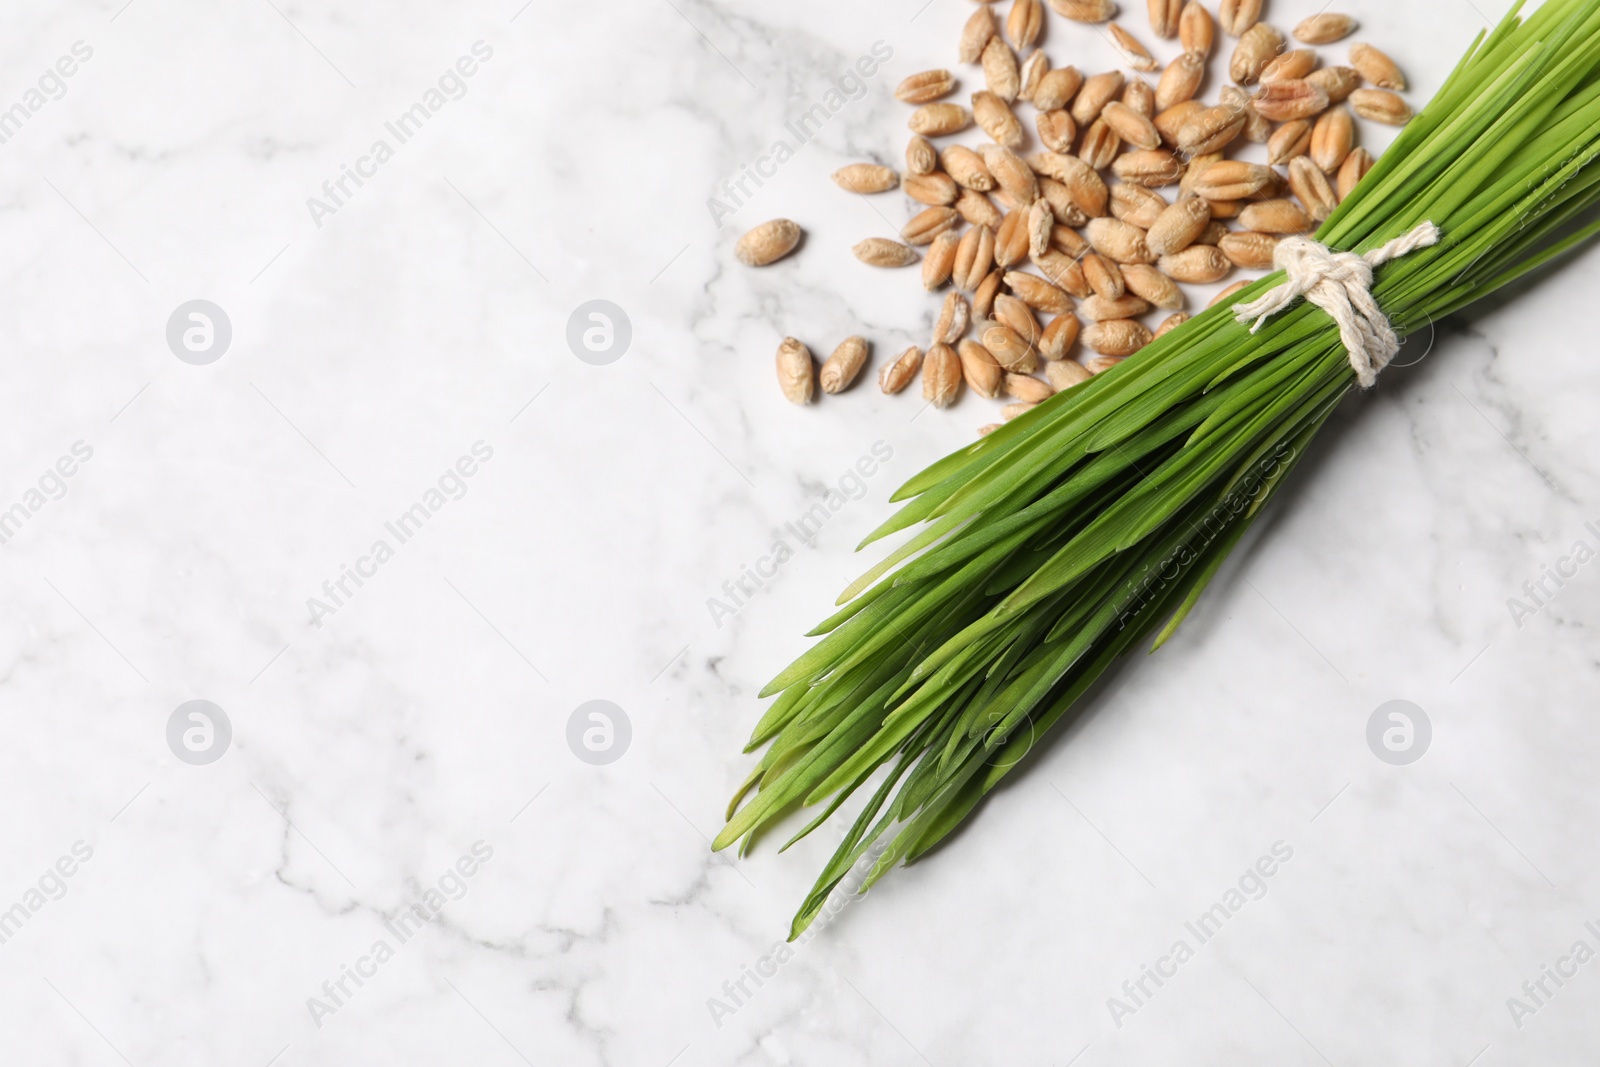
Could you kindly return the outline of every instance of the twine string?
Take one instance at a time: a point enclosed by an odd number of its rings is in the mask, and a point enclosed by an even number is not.
[[[1239,322],[1252,323],[1251,333],[1259,331],[1266,321],[1302,296],[1329,314],[1338,325],[1340,336],[1362,388],[1371,388],[1380,372],[1388,366],[1401,347],[1399,339],[1371,293],[1375,267],[1438,243],[1442,236],[1437,225],[1425,221],[1410,232],[1362,255],[1350,252],[1338,252],[1308,237],[1290,237],[1280,241],[1274,254],[1274,265],[1285,272],[1288,279],[1262,296],[1234,309]]]

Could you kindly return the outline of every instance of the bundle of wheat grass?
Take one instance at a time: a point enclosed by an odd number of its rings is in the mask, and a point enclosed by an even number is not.
[[[1600,197],[1600,0],[1551,0],[1523,19],[1519,7],[1476,43],[1437,95],[1310,241],[1279,250],[1280,271],[1159,339],[1114,369],[1065,392],[911,479],[895,496],[907,503],[866,541],[922,525],[920,532],[845,590],[839,611],[812,631],[820,640],[766,687],[778,697],[756,727],[749,746],[771,743],[731,806],[717,849],[754,837],[802,805],[824,805],[794,839],[814,830],[887,763],[888,769],[794,919],[793,934],[805,929],[850,867],[882,838],[866,887],[902,861],[914,860],[950,832],[1119,657],[1152,636],[1155,647],[1167,640],[1342,397],[1381,371],[1395,339],[1470,304],[1586,240],[1600,228],[1582,216]],[[1235,313],[1248,306],[1254,330]]]

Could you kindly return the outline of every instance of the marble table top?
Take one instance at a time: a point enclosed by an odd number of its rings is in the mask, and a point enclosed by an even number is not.
[[[1598,251],[1413,340],[1376,391],[1350,401],[1174,642],[1130,666],[943,850],[886,880],[799,946],[781,947],[789,918],[841,831],[738,858],[708,852],[770,679],[863,564],[852,547],[885,516],[891,489],[995,419],[995,405],[971,396],[944,413],[865,386],[801,410],[778,394],[771,352],[786,333],[822,348],[861,332],[880,358],[925,338],[937,304],[911,282],[857,265],[848,246],[904,218],[903,198],[852,199],[827,180],[846,161],[900,161],[906,111],[889,92],[905,73],[950,63],[969,0],[630,3],[67,0],[10,4],[0,94],[0,333],[8,384],[0,399],[0,722],[0,1060],[31,1065],[751,1065],[1216,1063],[1490,1065],[1587,1061],[1600,997],[1600,872],[1596,871],[1600,472],[1592,318]],[[1343,4],[1406,69],[1420,104],[1504,0]],[[802,253],[759,273],[733,263],[737,234],[776,215],[807,228]],[[1086,70],[1118,65],[1103,35],[1052,16],[1047,48]],[[1389,701],[1407,701],[1407,720],[1424,757],[1400,764],[1369,743],[1369,722]],[[1270,0],[1267,17],[1288,28],[1319,4]],[[1128,26],[1149,41],[1142,4],[1126,0]],[[827,122],[793,125],[833,93]]]

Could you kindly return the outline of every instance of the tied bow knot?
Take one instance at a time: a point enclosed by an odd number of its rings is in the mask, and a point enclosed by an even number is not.
[[[1234,308],[1239,322],[1252,324],[1251,333],[1258,331],[1269,318],[1287,308],[1300,296],[1327,312],[1337,323],[1341,338],[1361,386],[1369,389],[1398,352],[1401,342],[1371,293],[1375,268],[1417,250],[1437,244],[1442,234],[1432,222],[1425,222],[1408,233],[1362,255],[1350,252],[1338,252],[1307,237],[1289,237],[1279,242],[1274,254],[1275,267],[1284,271],[1288,279],[1259,298]]]

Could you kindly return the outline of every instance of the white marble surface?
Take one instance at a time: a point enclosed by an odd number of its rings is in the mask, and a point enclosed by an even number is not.
[[[1349,407],[1176,642],[1133,666],[945,851],[891,878],[798,951],[728,1019],[707,1004],[771,949],[836,836],[734,862],[706,852],[760,705],[753,697],[861,564],[850,547],[884,515],[888,490],[993,417],[978,399],[942,415],[868,387],[805,411],[780,400],[770,353],[785,332],[823,346],[860,329],[885,353],[922,338],[934,308],[911,284],[854,265],[847,246],[902,217],[899,197],[853,201],[825,180],[845,160],[899,157],[904,112],[887,91],[906,72],[950,61],[967,0],[789,4],[654,0],[615,4],[83,1],[8,5],[0,105],[10,106],[80,40],[94,53],[0,149],[2,508],[20,500],[80,440],[93,454],[0,548],[1,904],[27,913],[0,947],[0,1059],[26,1065],[739,1064],[1578,1063],[1595,1045],[1600,963],[1589,963],[1525,1019],[1506,1005],[1600,921],[1596,862],[1600,564],[1591,564],[1519,629],[1505,602],[1600,520],[1592,317],[1596,252],[1505,302],[1443,327],[1427,359]],[[1496,3],[1351,0],[1344,4],[1429,93]],[[895,54],[867,88],[719,230],[705,201],[878,40]],[[894,456],[736,616],[716,625],[706,604],[881,440]],[[1292,850],[1265,890],[1119,1027],[1107,1005],[1278,841]],[[493,51],[453,99],[319,227],[305,204],[480,40]],[[481,440],[493,458],[319,628],[306,605]],[[569,313],[594,297],[616,301],[632,319],[632,347],[608,367],[579,362],[563,340]],[[163,340],[172,309],[195,297],[216,301],[232,320],[232,347],[207,367],[180,363]],[[1435,737],[1421,762],[1392,768],[1367,751],[1366,718],[1393,697],[1426,708]],[[163,732],[174,707],[203,697],[227,711],[234,739],[215,764],[180,763]],[[592,698],[625,708],[633,742],[609,767],[580,763],[564,741],[568,715]],[[804,253],[762,274],[728,268],[737,231],[774,214],[800,219],[810,234]],[[1052,19],[1051,54],[1089,69],[1116,62],[1103,40]],[[382,939],[399,947],[329,1014],[307,1006]],[[455,897],[404,944],[384,926],[443,881]],[[59,883],[46,873],[78,843],[93,855]],[[1319,4],[1271,0],[1272,19],[1287,27]],[[493,855],[459,881],[448,873],[476,844]]]

